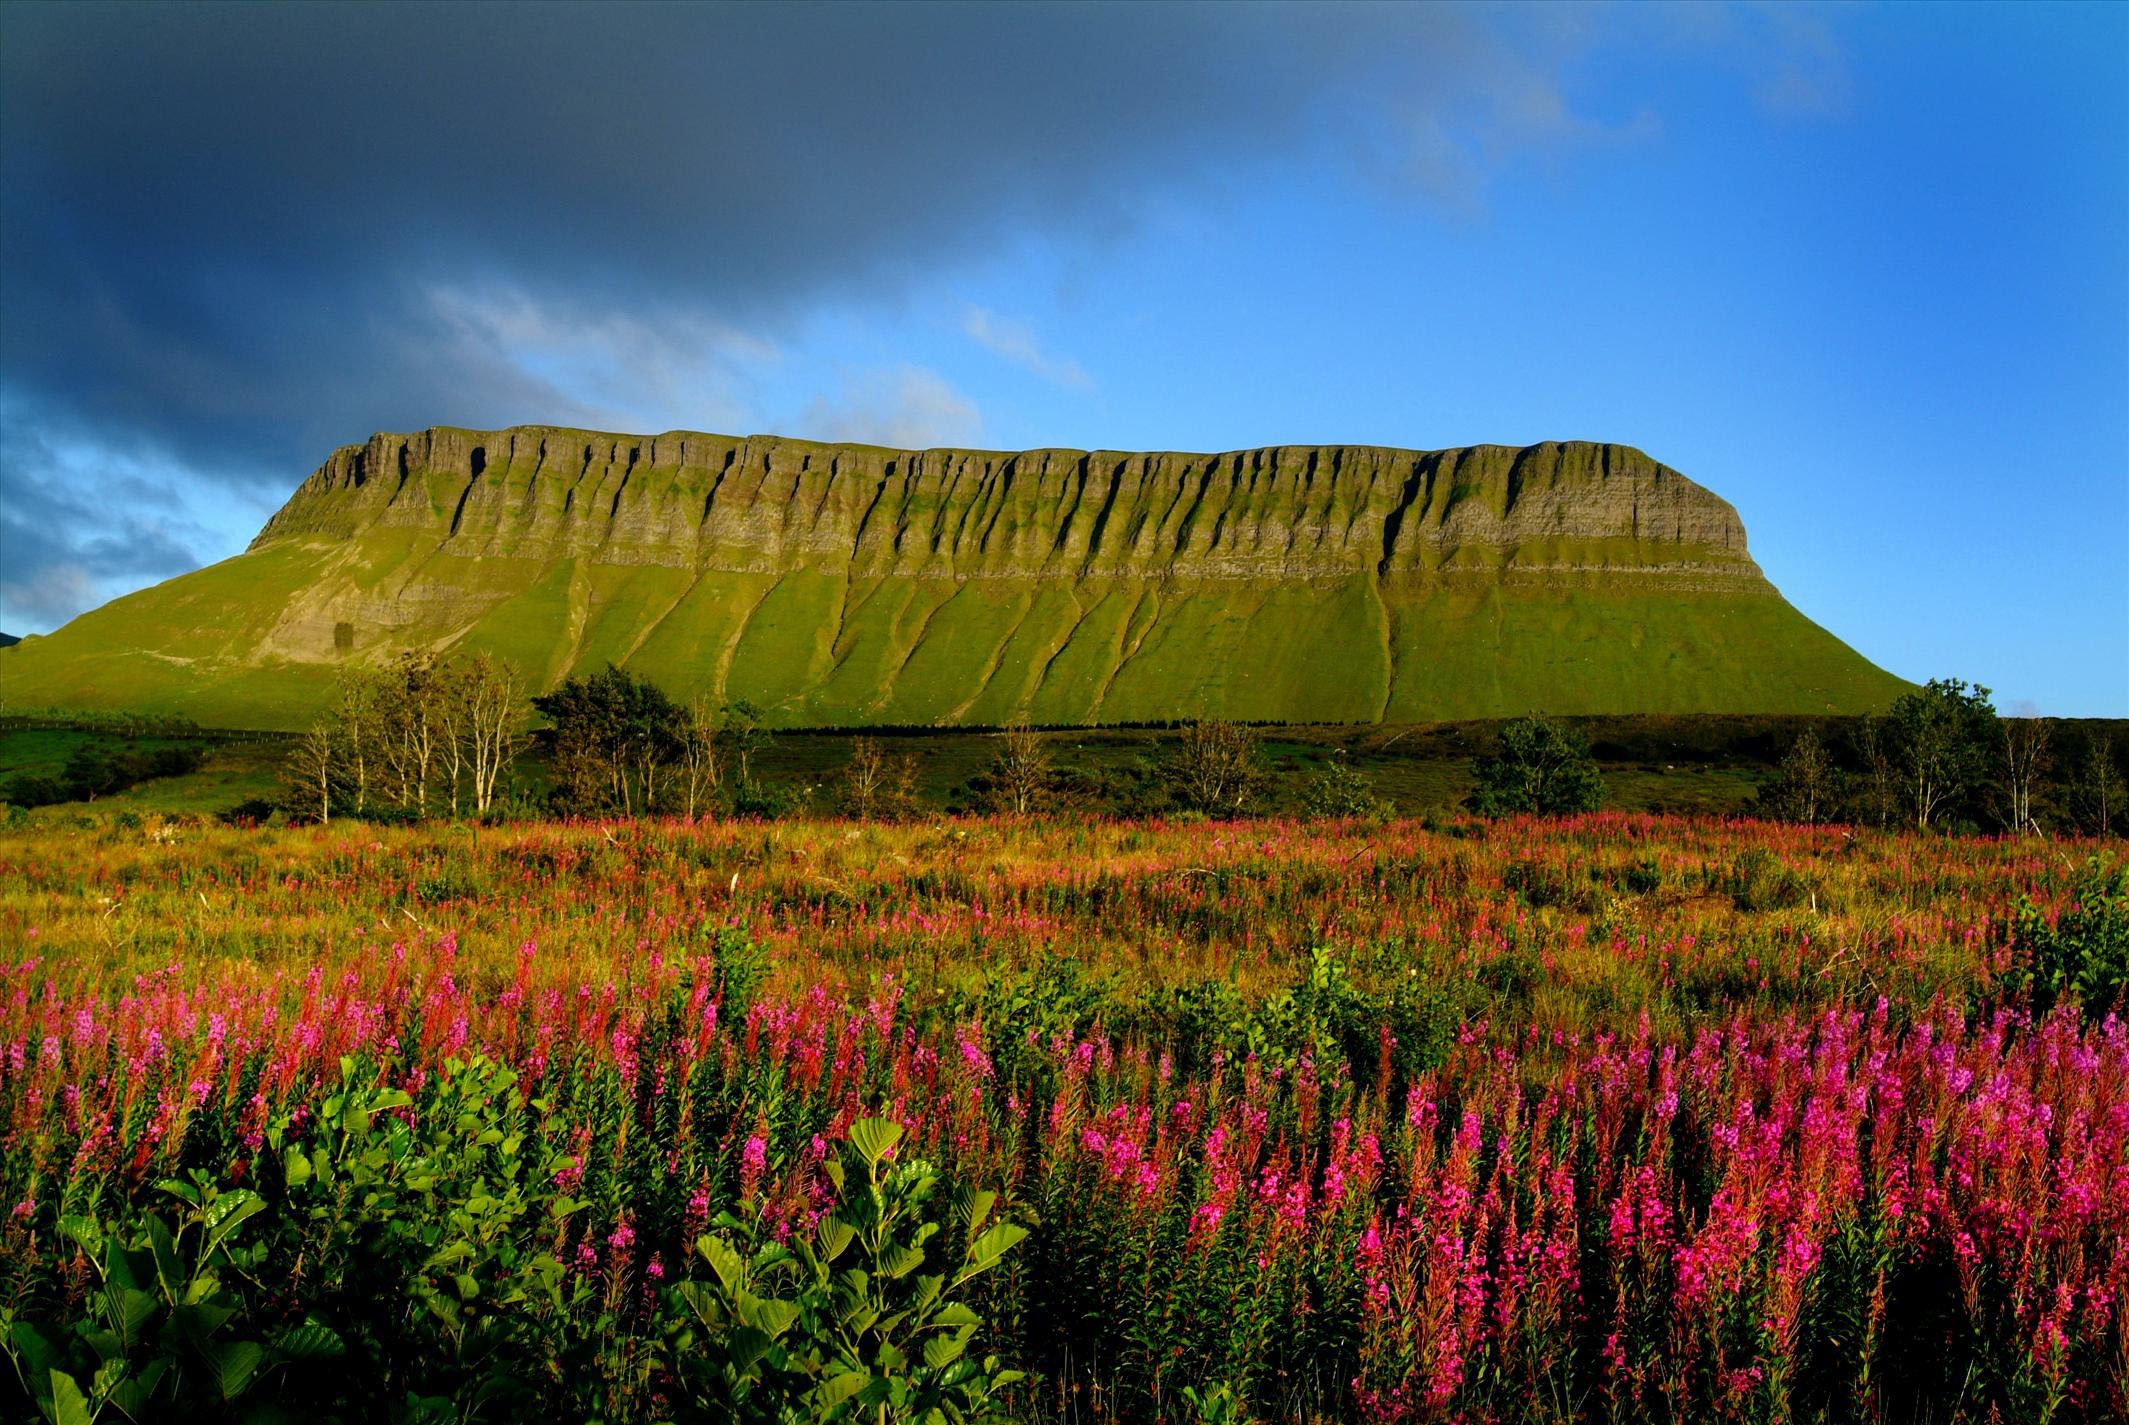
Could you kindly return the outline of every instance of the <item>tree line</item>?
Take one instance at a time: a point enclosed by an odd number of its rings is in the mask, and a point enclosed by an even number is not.
[[[853,737],[847,762],[818,789],[774,784],[759,774],[769,736],[762,711],[748,702],[678,701],[649,680],[612,664],[528,699],[510,665],[487,655],[420,653],[346,676],[334,704],[295,745],[287,773],[290,812],[323,821],[335,815],[429,817],[513,813],[583,816],[778,816],[811,806],[873,821],[924,815],[914,760],[866,734]],[[1795,740],[1751,810],[1785,820],[1967,830],[2111,830],[2123,821],[2124,788],[2104,739],[2093,739],[2069,760],[2046,719],[1998,717],[1986,689],[1953,679],[1934,681],[1831,741],[1809,728]],[[1368,777],[1338,753],[1284,789],[1255,728],[1208,719],[1183,726],[1152,760],[1097,771],[1060,762],[1054,740],[1023,724],[996,732],[994,755],[963,787],[968,805],[1003,814],[1250,815],[1282,802],[1315,817],[1387,816],[1389,807]],[[1492,749],[1474,760],[1475,786],[1463,806],[1479,816],[1576,814],[1601,808],[1607,791],[1585,735],[1573,724],[1531,715],[1502,725]],[[536,742],[552,783],[537,798],[514,777],[519,756]],[[528,708],[546,724],[535,732],[520,731]]]
[[[1797,737],[1759,798],[1759,808],[1774,817],[1810,824],[1833,822],[1878,826],[2034,835],[2053,830],[2109,835],[2125,823],[2124,777],[2104,736],[2064,736],[2056,719],[1998,715],[1986,686],[1940,678],[1896,700],[1887,713],[1864,719],[1834,744],[1808,729]]]

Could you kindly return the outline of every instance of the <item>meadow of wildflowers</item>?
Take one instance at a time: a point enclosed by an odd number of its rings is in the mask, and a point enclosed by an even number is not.
[[[1598,1421],[2113,1421],[2129,1411],[2129,1028],[2067,996],[2042,1007],[2022,990],[2020,933],[2094,898],[2084,858],[2122,850],[1593,815],[1556,824],[642,825],[106,831],[1,837],[0,1319],[18,1391],[53,1420],[302,1414],[318,1419],[846,1419]]]

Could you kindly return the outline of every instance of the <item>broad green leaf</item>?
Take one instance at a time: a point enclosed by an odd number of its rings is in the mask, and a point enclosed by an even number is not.
[[[128,1250],[116,1236],[107,1237],[102,1272],[106,1284],[129,1289],[155,1290],[157,1283],[152,1255],[146,1251]]]
[[[1003,1222],[992,1225],[971,1243],[967,1262],[956,1280],[964,1281],[994,1266],[1008,1250],[1027,1235],[1026,1229],[1014,1223]]]
[[[170,1365],[168,1358],[159,1358],[150,1362],[138,1372],[113,1386],[107,1396],[108,1402],[128,1419],[142,1425],[155,1417],[153,1409],[155,1389]]]
[[[128,1343],[136,1339],[141,1329],[159,1307],[159,1301],[148,1292],[109,1283],[104,1290],[108,1307],[107,1318],[115,1331]]]
[[[900,1125],[890,1120],[876,1119],[862,1119],[852,1125],[849,1132],[849,1143],[870,1163],[876,1164],[893,1150],[903,1137],[904,1131]]]
[[[743,1374],[749,1371],[771,1348],[773,1340],[767,1333],[753,1326],[742,1325],[732,1329],[725,1338],[733,1369]]]
[[[257,1193],[239,1189],[222,1194],[206,1210],[204,1221],[210,1240],[210,1248],[228,1239],[244,1221],[266,1209],[266,1203]]]
[[[300,1362],[336,1358],[346,1355],[346,1343],[336,1330],[315,1321],[309,1321],[279,1333],[274,1342],[274,1354],[281,1361]]]
[[[956,1302],[945,1306],[932,1318],[932,1325],[942,1327],[976,1326],[980,1324],[980,1317],[970,1308],[964,1304]]]
[[[41,1333],[27,1321],[15,1320],[10,1327],[9,1337],[32,1376],[42,1375],[52,1370],[59,1357],[58,1349]]]
[[[968,1343],[968,1329],[964,1328],[959,1332],[949,1335],[935,1336],[925,1342],[923,1349],[923,1358],[926,1366],[934,1370],[940,1369],[961,1357]]]
[[[743,1289],[746,1281],[745,1263],[734,1249],[720,1237],[705,1235],[697,1241],[698,1250],[712,1268],[728,1294],[735,1296]]]
[[[55,1425],[92,1425],[93,1417],[86,1398],[73,1377],[54,1368],[49,1373],[51,1392],[47,1410]]]
[[[814,1405],[817,1418],[828,1414],[845,1401],[865,1388],[871,1381],[870,1375],[862,1371],[843,1371],[826,1378],[814,1393]]]
[[[312,1173],[310,1161],[297,1145],[289,1145],[284,1156],[284,1171],[288,1186],[292,1188],[301,1186],[310,1180]]]
[[[995,1204],[997,1195],[994,1191],[976,1190],[963,1186],[957,1189],[954,1199],[954,1216],[968,1234],[973,1234],[979,1231]]]
[[[781,1337],[798,1318],[801,1313],[796,1303],[774,1298],[759,1298],[750,1295],[744,1298],[740,1313],[743,1319],[772,1338]]]
[[[853,1229],[838,1218],[830,1216],[822,1219],[818,1228],[821,1262],[832,1263],[847,1248],[855,1235]]]
[[[233,1306],[214,1301],[182,1304],[173,1310],[172,1321],[177,1330],[188,1339],[204,1346],[210,1337],[236,1314]]]
[[[147,1218],[146,1227],[155,1270],[165,1293],[173,1298],[178,1296],[186,1276],[176,1243],[168,1228],[159,1217],[151,1215]]]
[[[61,1218],[58,1225],[61,1233],[77,1243],[94,1259],[101,1259],[104,1254],[105,1233],[101,1224],[93,1216],[79,1215],[70,1215]]]
[[[900,1244],[891,1244],[882,1253],[876,1265],[876,1275],[889,1279],[900,1279],[925,1261],[923,1252],[912,1247]]]

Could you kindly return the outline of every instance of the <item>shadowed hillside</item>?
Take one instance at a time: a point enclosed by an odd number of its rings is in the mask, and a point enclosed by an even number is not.
[[[1729,503],[1634,449],[1581,442],[1420,452],[1371,447],[1281,447],[1221,454],[923,451],[686,433],[644,437],[525,426],[491,433],[441,428],[340,449],[300,487],[243,555],[119,600],[0,654],[0,695],[13,705],[124,706],[232,726],[295,727],[313,716],[342,668],[417,647],[488,649],[521,665],[533,685],[619,661],[678,693],[752,699],[783,725],[1113,723],[1206,716],[1265,721],[1412,721],[1547,712],[1854,712],[1882,706],[1904,686],[1796,612],[1762,576]]]

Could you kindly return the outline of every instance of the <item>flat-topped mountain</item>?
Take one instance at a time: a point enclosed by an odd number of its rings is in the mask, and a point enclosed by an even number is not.
[[[751,699],[785,724],[1106,723],[1211,716],[1273,721],[1409,721],[1546,712],[1854,711],[1883,705],[1904,686],[1796,612],[1762,576],[1729,503],[1631,447],[1577,442],[1423,452],[1375,447],[1289,446],[1217,454],[924,450],[675,432],[650,437],[522,427],[379,436],[332,453],[240,556],[126,597],[0,654],[0,696],[10,702],[180,712],[210,724],[288,727],[307,722],[343,669],[415,647],[484,648],[517,662],[536,686],[615,660],[680,693]]]

